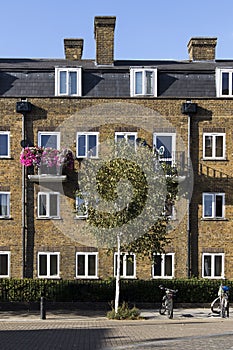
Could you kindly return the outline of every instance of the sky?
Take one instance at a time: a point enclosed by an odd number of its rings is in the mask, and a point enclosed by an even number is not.
[[[64,58],[64,47],[63,42],[64,38],[84,38],[83,58],[90,59],[95,59],[94,16],[116,16],[115,40],[114,59],[169,59],[184,60],[188,59],[187,45],[191,37],[217,37],[216,59],[233,59],[233,0],[222,0],[218,2],[214,0],[114,0],[8,0],[1,3],[0,37],[0,58]]]

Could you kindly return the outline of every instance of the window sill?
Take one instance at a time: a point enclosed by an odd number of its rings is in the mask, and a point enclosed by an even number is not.
[[[221,280],[219,279],[225,279],[225,277],[215,276],[217,277],[211,276],[202,276],[203,279],[212,279],[210,280],[215,279]]]
[[[57,276],[38,276],[38,279],[57,279],[58,280],[62,278],[58,276]]]
[[[230,221],[228,219],[224,218],[201,218],[201,221]]]
[[[226,158],[201,158],[202,161],[217,161],[228,162],[228,159]]]
[[[36,220],[62,220],[62,218],[60,217],[36,217]]]
[[[74,278],[77,280],[97,280],[100,278],[98,277],[93,277],[89,276],[91,277],[79,276],[81,277],[77,276]]]
[[[162,279],[167,280],[170,279],[168,280],[173,279],[174,279],[174,276],[152,276],[152,279],[155,280]]]
[[[13,158],[9,156],[0,156],[0,160],[4,159],[7,160],[13,160]]]
[[[138,278],[135,276],[130,277],[132,276],[120,276],[120,279],[125,279],[123,280],[131,279],[129,280],[136,279]],[[115,278],[117,277],[115,276],[114,276]]]
[[[4,216],[6,217],[0,217],[0,220],[13,220],[12,217],[8,216]]]

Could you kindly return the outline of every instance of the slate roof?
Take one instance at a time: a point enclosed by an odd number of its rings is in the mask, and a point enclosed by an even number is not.
[[[53,97],[55,94],[55,67],[83,67],[82,84],[82,97],[130,97],[130,67],[157,67],[158,71],[158,98],[185,98],[189,97],[196,98],[201,97],[212,98],[216,97],[215,76],[215,71],[216,67],[233,67],[233,60],[202,61],[198,62],[167,60],[119,60],[115,61],[113,66],[97,66],[94,60],[87,60],[71,61],[64,59],[8,59],[0,59],[0,96],[9,97]]]

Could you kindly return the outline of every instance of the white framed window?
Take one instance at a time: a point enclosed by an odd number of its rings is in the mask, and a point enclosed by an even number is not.
[[[137,132],[115,132],[115,142],[120,142],[124,140],[129,144],[135,147],[136,149],[136,142],[137,136]]]
[[[8,131],[0,131],[0,158],[3,158],[10,157],[10,132]]]
[[[96,252],[77,252],[76,255],[76,278],[98,278],[98,253]]]
[[[174,165],[175,161],[176,138],[176,133],[153,133],[153,144],[154,152],[157,152],[160,161],[170,165]]]
[[[38,252],[38,277],[41,278],[59,278],[60,264],[60,253],[58,252]]]
[[[202,277],[205,278],[224,278],[224,253],[203,253],[202,256]]]
[[[153,259],[154,259],[152,267],[152,277],[155,278],[174,278],[174,258],[175,254],[173,253],[168,253],[166,254],[154,254]]]
[[[8,192],[0,192],[0,218],[8,218],[10,215],[10,193]]]
[[[58,192],[38,192],[38,218],[59,218],[60,214],[59,202],[60,198],[60,193]]]
[[[120,276],[123,278],[136,278],[136,255],[132,253],[121,253],[120,260]],[[118,256],[116,252],[114,255],[114,275],[116,278],[117,270],[117,262]]]
[[[155,68],[151,68],[147,67],[149,68],[131,68],[130,71],[130,95],[133,96],[157,96],[157,69]]]
[[[0,278],[5,278],[10,277],[10,252],[8,251],[0,251]]]
[[[216,89],[217,97],[233,97],[233,69],[231,68],[216,68]]]
[[[60,132],[38,131],[38,146],[41,147],[47,147],[60,150]]]
[[[220,219],[225,217],[225,193],[203,193],[202,196],[202,204],[203,210],[202,214],[203,218],[216,219]]]
[[[55,95],[58,96],[82,96],[82,69],[81,67],[77,67],[75,68],[55,68]]]
[[[77,132],[76,149],[76,154],[77,158],[97,158],[98,156],[98,145],[99,133],[97,132]]]
[[[225,143],[226,141],[226,137],[225,133],[203,133],[203,158],[206,159],[217,159],[215,160],[221,159],[225,159],[225,151],[226,147]]]
[[[76,218],[80,218],[80,219],[89,217],[88,216],[88,203],[86,199],[85,198],[82,193],[77,193],[75,197],[75,204]]]

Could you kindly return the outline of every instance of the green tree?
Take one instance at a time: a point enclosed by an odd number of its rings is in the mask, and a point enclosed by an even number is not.
[[[167,171],[161,164],[150,148],[140,143],[135,149],[134,145],[124,142],[113,144],[108,142],[101,145],[100,153],[98,159],[94,159],[90,158],[82,162],[81,169],[79,176],[79,183],[80,189],[88,204],[88,211],[87,224],[85,229],[93,234],[97,239],[99,246],[117,250],[117,265],[115,311],[117,314],[119,303],[120,257],[122,246],[130,252],[134,252],[152,257],[153,252],[161,252],[167,241],[166,233],[168,220],[164,214],[164,209],[165,203],[168,198],[174,200],[176,191],[174,190],[175,184],[173,180],[174,174],[166,177]]]

